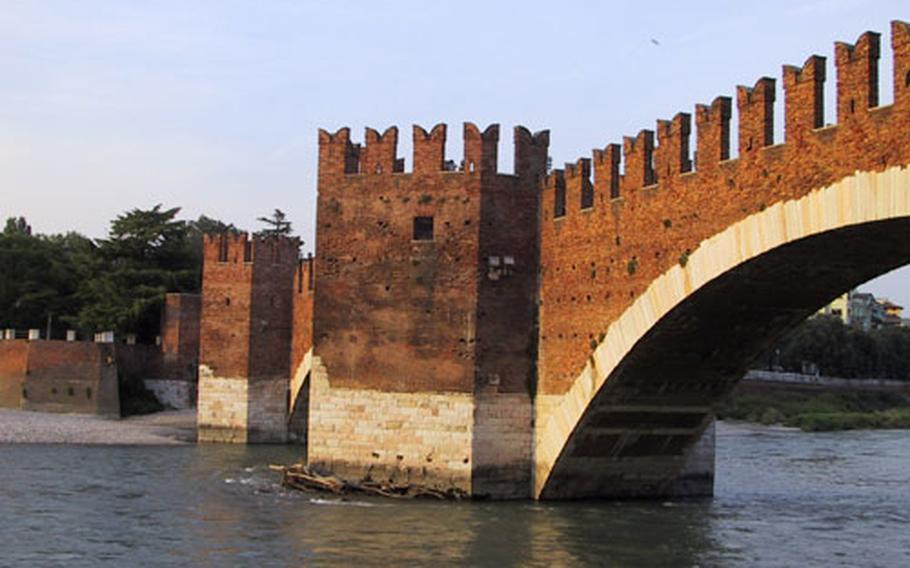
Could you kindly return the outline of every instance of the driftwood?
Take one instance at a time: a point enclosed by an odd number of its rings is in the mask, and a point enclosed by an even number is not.
[[[444,489],[435,488],[413,483],[380,482],[369,479],[358,481],[349,481],[333,475],[325,475],[315,471],[302,464],[297,464],[292,466],[270,465],[270,469],[282,473],[282,486],[305,492],[325,492],[337,495],[362,494],[398,499],[422,498],[444,500],[458,500],[468,497],[467,493],[455,487]]]

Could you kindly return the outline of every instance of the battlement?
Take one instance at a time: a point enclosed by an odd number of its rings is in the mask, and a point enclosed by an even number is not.
[[[299,255],[300,239],[296,237],[278,237],[250,235],[246,232],[236,233],[205,234],[203,238],[203,255],[205,263],[238,264],[244,264],[252,266],[256,264],[288,264],[297,262]]]
[[[483,131],[470,121],[463,124],[464,155],[457,169],[447,167],[445,148],[447,137],[447,125],[438,123],[429,132],[419,125],[413,125],[413,172],[404,172],[404,160],[397,157],[398,128],[392,125],[381,134],[375,129],[365,128],[364,145],[351,143],[349,128],[343,127],[333,134],[319,129],[319,176],[359,175],[381,175],[410,173],[423,175],[458,172],[468,174],[496,174],[498,166],[498,149],[500,129],[498,124],[490,125]],[[516,126],[513,134],[515,157],[514,176],[541,178],[546,171],[547,154],[549,143],[549,131],[532,133],[523,126]]]
[[[314,270],[315,260],[312,254],[307,254],[306,257],[299,259],[297,269],[295,273],[294,286],[295,293],[302,295],[312,295],[315,288],[315,274]]]
[[[732,101],[730,97],[718,95],[710,105],[699,104],[695,106],[697,133],[696,168],[699,172],[715,168],[717,164],[730,158],[730,121],[732,114]]]
[[[826,60],[823,56],[812,55],[806,61],[801,68],[790,65],[783,65],[783,73],[785,97],[785,141],[789,143],[802,144],[805,138],[805,132],[824,126],[824,83],[826,79],[825,64]]]
[[[837,76],[837,125],[825,125],[824,101],[826,74],[826,58],[812,54],[801,66],[783,65],[782,70],[785,111],[784,124],[785,142],[775,146],[774,135],[775,123],[774,106],[777,95],[777,81],[770,77],[760,77],[752,87],[736,86],[736,102],[738,114],[738,159],[731,160],[730,146],[731,96],[718,96],[709,104],[695,104],[697,145],[694,157],[690,155],[691,114],[678,112],[672,120],[657,120],[657,145],[654,131],[644,128],[635,137],[623,137],[621,148],[616,143],[593,151],[594,182],[592,186],[594,207],[620,197],[627,198],[643,187],[655,186],[657,190],[681,185],[680,176],[687,174],[695,177],[686,181],[686,187],[697,187],[699,177],[713,174],[722,163],[752,164],[795,152],[803,152],[837,143],[846,136],[844,129],[856,132],[887,119],[887,113],[870,113],[872,109],[879,110],[879,84],[880,34],[869,31],[859,36],[855,44],[835,43],[835,64]],[[894,20],[890,26],[894,75],[894,108],[910,108],[910,24]],[[551,175],[542,186],[544,209],[550,217],[562,217],[557,210],[570,215],[573,209],[572,175],[567,168],[565,174]],[[568,208],[555,209],[550,205],[561,201],[549,192],[567,191]],[[761,152],[774,146],[772,154]]]
[[[684,111],[656,123],[656,130],[642,130],[635,136],[593,151],[594,184],[589,183],[590,167],[584,158],[551,173],[541,185],[539,394],[564,394],[590,360],[592,349],[609,330],[604,326],[615,321],[647,293],[651,284],[674,268],[687,267],[692,256],[718,232],[784,204],[801,200],[858,173],[871,174],[910,165],[910,25],[894,21],[891,38],[894,73],[894,104],[879,107],[878,68],[881,36],[867,31],[853,44],[837,43],[835,50],[837,124],[826,124],[824,110],[825,57],[813,54],[801,66],[782,66],[782,78],[760,77],[753,85],[736,87],[738,156],[732,156],[730,138],[733,97],[719,95],[709,104],[695,104],[696,152],[690,155],[692,116]],[[775,99],[784,96],[784,141],[775,144]],[[786,219],[798,225],[808,219]],[[783,95],[777,91],[782,80]]]
[[[876,107],[879,103],[878,72],[878,61],[880,57],[880,34],[867,30],[853,45],[841,42],[835,43],[835,61],[837,69],[837,90],[838,94],[837,121],[842,124],[854,116],[857,110]]]

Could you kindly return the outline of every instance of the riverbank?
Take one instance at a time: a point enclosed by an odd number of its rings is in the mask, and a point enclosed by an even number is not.
[[[797,428],[810,432],[862,429],[891,429],[910,428],[910,388],[901,389],[863,388],[838,388],[810,385],[780,384],[759,384],[743,381],[729,398],[718,408],[717,415],[720,420],[739,420],[767,425],[778,424]]]
[[[196,410],[167,411],[121,419],[111,419],[88,415],[46,413],[6,409],[0,409],[0,444],[16,443],[33,444],[80,444],[103,445],[178,445],[196,442]]]

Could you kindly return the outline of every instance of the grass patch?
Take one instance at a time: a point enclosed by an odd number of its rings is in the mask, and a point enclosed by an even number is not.
[[[828,391],[822,392],[780,388],[758,390],[739,389],[718,409],[717,418],[748,421],[767,425],[778,424],[796,427],[810,432],[861,429],[910,428],[910,396],[901,393],[878,391]]]

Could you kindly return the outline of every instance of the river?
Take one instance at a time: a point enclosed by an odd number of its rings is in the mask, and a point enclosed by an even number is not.
[[[910,566],[910,431],[862,431],[812,434],[750,425],[718,424],[716,497],[710,500],[649,502],[503,503],[445,503],[323,498],[282,490],[266,464],[294,461],[295,451],[289,447],[0,445],[0,566],[212,566],[490,566]]]

